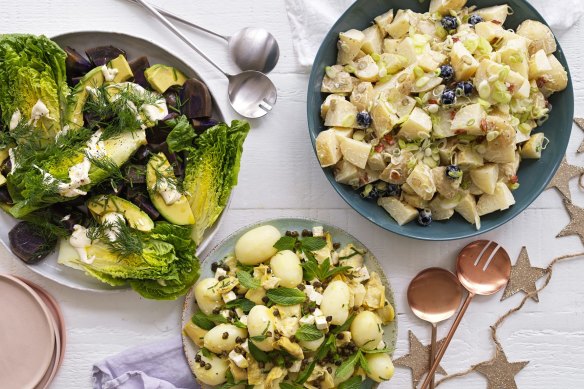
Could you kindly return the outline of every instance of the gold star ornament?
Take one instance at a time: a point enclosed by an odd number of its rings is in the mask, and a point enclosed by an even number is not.
[[[563,196],[569,200],[571,200],[569,185],[570,180],[575,177],[584,175],[584,167],[575,166],[568,163],[565,157],[564,157],[560,166],[558,170],[550,183],[546,189],[551,189],[549,188],[555,187]]]
[[[520,254],[515,265],[512,266],[510,278],[503,295],[501,301],[506,299],[521,291],[532,295],[531,297],[534,301],[539,302],[537,291],[536,281],[538,280],[546,274],[546,270],[538,267],[532,267],[529,258],[526,247],[522,247]]]
[[[584,118],[575,118],[574,121],[579,128],[584,131]],[[578,153],[583,153],[584,151],[584,141],[580,146],[578,150]]]
[[[517,389],[517,385],[515,381],[515,377],[529,362],[527,361],[510,363],[502,349],[498,347],[494,358],[490,361],[481,363],[475,366],[473,369],[485,376],[488,382],[487,389]]]
[[[396,366],[406,367],[412,369],[412,375],[413,387],[416,388],[421,379],[430,369],[430,359],[431,345],[424,346],[414,334],[410,329],[409,333],[410,353],[393,361]],[[440,365],[436,371],[440,375],[446,375],[446,373]],[[442,345],[444,340],[437,341],[436,353]]]
[[[566,200],[565,199],[564,203],[567,210],[570,216],[570,222],[557,236],[558,238],[568,236],[574,235],[578,235],[584,244],[584,209],[577,206]]]

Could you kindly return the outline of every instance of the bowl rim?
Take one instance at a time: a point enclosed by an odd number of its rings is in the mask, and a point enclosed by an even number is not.
[[[521,205],[516,204],[511,207],[508,214],[504,214],[502,218],[491,226],[477,230],[471,230],[451,236],[433,237],[405,231],[397,223],[385,224],[378,222],[363,209],[352,205],[352,201],[340,190],[342,184],[337,183],[332,175],[327,174],[325,169],[331,169],[319,166],[321,170],[335,191],[351,209],[372,223],[385,230],[404,237],[425,241],[449,241],[465,239],[483,234],[496,229],[511,221],[528,208],[548,187],[564,159],[561,158],[547,165],[551,167],[545,180],[545,184],[537,190],[529,193],[524,197]],[[312,144],[313,151],[318,161],[318,156],[316,148],[316,137],[312,134],[317,132],[312,129],[310,120],[312,107],[310,103],[315,93],[309,87],[314,84],[318,75],[317,67],[313,65],[310,74],[307,91],[307,108],[306,106],[308,134]],[[325,44],[326,38],[335,32],[340,24],[358,7],[362,5],[363,0],[357,0],[338,18],[326,34],[315,57],[313,64],[319,62],[329,48]],[[557,45],[557,49],[554,55],[558,54],[562,56],[566,64],[565,68],[568,78],[568,84],[566,89],[559,93],[569,93],[572,97],[568,109],[571,117],[570,124],[574,115],[574,100],[573,83],[568,61],[565,57],[564,52],[555,34],[553,34]],[[526,0],[507,0],[510,2],[515,1],[523,4],[531,11],[551,30],[550,26],[538,10]],[[571,138],[572,125],[564,130],[569,132],[563,155],[565,155]],[[404,4],[398,9],[412,9]]]

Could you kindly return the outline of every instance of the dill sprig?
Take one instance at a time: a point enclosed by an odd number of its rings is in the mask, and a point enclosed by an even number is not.
[[[124,181],[125,178],[120,168],[113,159],[106,155],[95,156],[85,152],[86,157],[92,165],[92,166],[101,170],[105,172],[109,178],[115,181]]]
[[[90,126],[93,127],[97,126],[103,129],[101,139],[106,139],[113,138],[127,132],[134,132],[142,128],[144,123],[140,113],[141,105],[148,104],[153,104],[164,97],[149,91],[143,92],[134,90],[128,86],[114,87],[116,86],[102,86],[95,88],[85,105],[84,110],[90,120]]]
[[[141,234],[137,231],[133,230],[122,221],[118,220],[112,223],[107,223],[103,224],[104,227],[112,231],[115,237],[113,240],[105,239],[105,241],[111,251],[121,257],[125,257],[133,255],[141,255],[143,251],[143,242]]]
[[[180,193],[184,193],[184,191],[181,184],[174,174],[174,170],[173,166],[164,159],[157,155],[151,156],[151,163],[155,164],[154,165],[155,181],[154,191],[158,191],[162,189],[175,190]]]

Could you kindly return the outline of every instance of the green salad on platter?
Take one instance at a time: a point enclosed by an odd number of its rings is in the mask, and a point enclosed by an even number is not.
[[[0,207],[20,222],[9,233],[10,246],[13,252],[26,263],[33,265],[58,248],[58,263],[83,271],[88,275],[113,286],[129,285],[144,297],[155,299],[174,299],[186,293],[200,275],[196,250],[206,230],[214,224],[228,203],[232,188],[236,186],[243,144],[250,128],[247,122],[220,123],[213,118],[213,100],[205,84],[196,78],[190,78],[178,69],[162,64],[150,64],[147,57],[130,58],[122,48],[104,46],[87,49],[84,56],[72,47],[61,48],[47,37],[21,34],[0,35]]]

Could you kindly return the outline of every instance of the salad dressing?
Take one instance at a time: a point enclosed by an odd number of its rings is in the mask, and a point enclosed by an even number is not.
[[[43,117],[45,117],[50,118],[49,114],[49,110],[40,98],[33,107],[31,113],[31,118],[28,124],[33,123],[34,125]]]
[[[11,131],[15,129],[17,127],[21,120],[21,113],[19,109],[17,109],[13,114],[10,121],[9,126],[9,130]]]
[[[115,77],[118,73],[118,69],[114,68],[109,68],[105,65],[104,64],[101,68],[102,73],[104,77],[105,81],[110,82],[114,81]]]
[[[94,262],[95,257],[88,257],[87,252],[87,248],[91,245],[91,241],[87,235],[87,229],[80,225],[75,225],[73,228],[73,232],[69,240],[70,245],[76,250],[78,254],[81,261],[85,263],[90,264]]]

